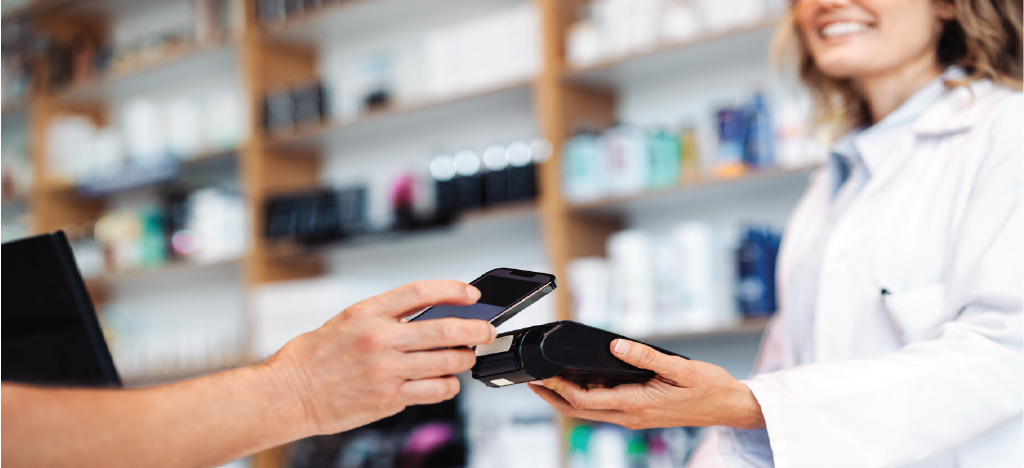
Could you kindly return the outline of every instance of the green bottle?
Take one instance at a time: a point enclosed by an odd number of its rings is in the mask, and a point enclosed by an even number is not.
[[[140,244],[140,262],[142,267],[147,268],[155,268],[163,265],[166,259],[166,243],[164,237],[164,219],[162,210],[157,205],[151,205],[140,210],[139,215],[141,227],[141,234],[139,240]]]
[[[649,163],[648,185],[649,189],[660,189],[673,187],[678,184],[681,172],[681,156],[680,139],[664,129],[658,129],[647,134]]]

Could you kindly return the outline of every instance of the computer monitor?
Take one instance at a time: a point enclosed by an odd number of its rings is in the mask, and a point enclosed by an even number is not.
[[[0,339],[2,346],[0,380],[55,386],[120,387],[121,382],[100,327],[91,299],[76,264],[66,236],[61,230],[2,244],[2,303]]]

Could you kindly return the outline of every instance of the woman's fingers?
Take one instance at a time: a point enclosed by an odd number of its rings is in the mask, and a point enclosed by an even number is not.
[[[556,393],[573,408],[580,410],[607,410],[624,411],[630,408],[632,400],[637,397],[634,386],[622,385],[612,388],[605,388],[585,389],[572,382],[560,377],[555,377],[542,382],[544,387]]]
[[[612,353],[621,360],[639,368],[651,370],[663,377],[670,383],[680,386],[687,386],[678,378],[686,376],[679,375],[685,368],[686,360],[680,357],[667,355],[657,351],[649,346],[643,344],[621,339],[616,339],[610,344]]]
[[[571,417],[606,422],[622,425],[626,414],[619,411],[609,410],[603,410],[581,409],[574,407],[559,394],[552,390],[538,385],[529,385],[531,390],[551,405],[558,411],[564,415]]]

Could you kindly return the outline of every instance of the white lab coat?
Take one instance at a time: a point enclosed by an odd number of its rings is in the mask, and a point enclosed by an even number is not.
[[[810,246],[814,223],[820,223],[833,193],[828,171],[819,170],[789,220],[780,255],[779,278],[782,312],[773,321],[765,337],[755,377],[746,382],[762,407],[768,434],[719,428],[716,437],[727,466],[774,465],[778,467],[877,467],[910,466],[983,468],[1024,466],[1024,376],[1022,306],[1024,291],[1024,213],[1021,190],[1024,178],[1024,101],[1021,94],[982,80],[969,88],[954,88],[926,110],[894,147],[861,148],[861,155],[872,176],[845,210],[826,246],[813,325],[791,323],[785,312],[787,277],[794,274],[794,262]],[[813,363],[801,363],[787,332],[813,329]],[[708,451],[704,449],[693,466],[706,466]],[[883,301],[881,288],[893,292]]]

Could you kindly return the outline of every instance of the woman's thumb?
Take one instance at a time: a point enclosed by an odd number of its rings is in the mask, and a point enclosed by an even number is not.
[[[664,374],[670,371],[671,357],[655,350],[649,346],[639,343],[633,342],[623,339],[616,339],[611,344],[611,350],[613,354],[621,360],[627,363],[640,368],[651,370],[659,374]]]

